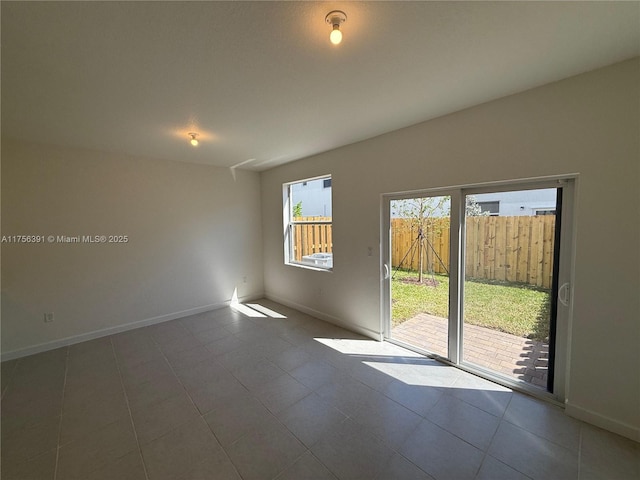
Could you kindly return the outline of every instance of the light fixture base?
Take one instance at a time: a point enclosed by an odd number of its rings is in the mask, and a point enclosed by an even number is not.
[[[335,10],[328,13],[325,18],[325,22],[330,25],[340,25],[345,22],[346,22],[347,18],[346,14],[342,11],[338,10]]]

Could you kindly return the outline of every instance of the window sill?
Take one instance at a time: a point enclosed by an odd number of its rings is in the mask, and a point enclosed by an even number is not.
[[[327,272],[332,273],[333,269],[334,268],[322,267],[317,265],[309,264],[298,262],[285,262],[285,265],[288,266],[305,269],[314,271]]]

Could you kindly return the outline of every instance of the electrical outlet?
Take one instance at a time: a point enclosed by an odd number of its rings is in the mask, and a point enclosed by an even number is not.
[[[49,323],[54,321],[54,313],[45,313],[44,316],[44,321],[45,323]]]

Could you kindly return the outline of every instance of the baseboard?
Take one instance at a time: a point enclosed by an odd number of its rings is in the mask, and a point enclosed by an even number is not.
[[[335,325],[345,329],[362,335],[377,341],[383,341],[382,333],[363,327],[347,323],[334,316],[325,313],[308,307],[304,305],[293,302],[281,297],[266,293],[265,298],[307,314],[319,319]]]
[[[565,406],[565,413],[570,416],[601,428],[612,432],[640,443],[640,428],[605,416],[582,407],[567,402]]]
[[[171,313],[136,321],[129,323],[64,338],[28,347],[7,352],[3,352],[0,356],[1,361],[11,360],[71,345],[78,343],[135,329],[165,322],[226,307],[231,304],[231,299],[225,301],[194,308]],[[252,301],[263,297],[261,295],[255,296],[240,297],[241,302]]]

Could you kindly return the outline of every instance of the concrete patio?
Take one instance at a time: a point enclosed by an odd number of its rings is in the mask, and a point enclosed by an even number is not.
[[[540,342],[474,325],[464,324],[464,361],[492,370],[500,374],[520,380],[544,388],[547,384],[548,358],[548,343]],[[447,353],[448,319],[422,313],[392,328],[392,338],[446,357]]]

